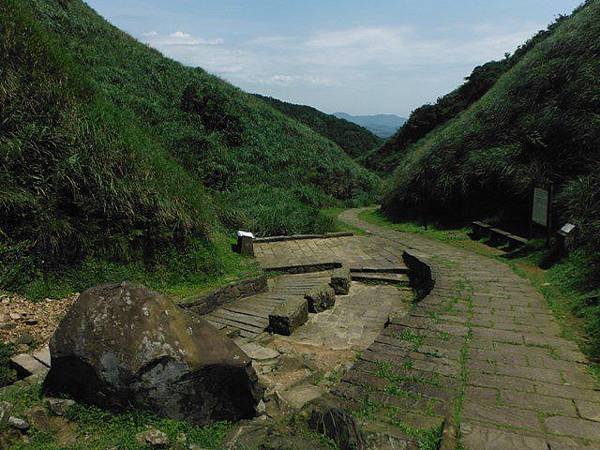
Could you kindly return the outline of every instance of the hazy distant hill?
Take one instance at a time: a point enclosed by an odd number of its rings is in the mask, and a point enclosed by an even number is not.
[[[369,130],[376,135],[385,139],[395,134],[398,129],[405,123],[407,119],[393,114],[362,115],[356,116],[341,112],[339,112],[332,114],[335,116],[361,126]]]
[[[294,104],[286,102],[273,98],[255,94],[256,96],[288,116],[303,123],[321,135],[329,139],[338,145],[349,155],[354,158],[365,157],[367,153],[373,151],[383,143],[382,139],[367,129],[349,121],[341,119],[333,115],[327,114],[309,106]]]

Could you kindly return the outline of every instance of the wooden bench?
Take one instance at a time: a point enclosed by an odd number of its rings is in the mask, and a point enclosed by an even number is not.
[[[507,237],[508,241],[509,249],[514,250],[524,246],[528,244],[528,239],[512,234],[511,234]]]
[[[489,236],[489,230],[492,228],[491,225],[479,221],[475,221],[471,223],[472,232],[473,236],[478,239]]]
[[[527,239],[498,228],[493,227],[485,222],[477,221],[471,222],[472,236],[476,239],[480,239],[485,237],[489,238],[488,244],[493,245],[508,245],[510,250],[514,250],[523,246],[529,243]]]
[[[489,244],[494,246],[497,245],[508,244],[508,236],[510,236],[510,233],[500,229],[496,228],[490,228],[489,231],[490,232],[489,237]]]

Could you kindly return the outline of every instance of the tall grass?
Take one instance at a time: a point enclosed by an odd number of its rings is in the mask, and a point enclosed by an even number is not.
[[[214,240],[225,226],[250,229],[260,234],[315,231],[330,226],[318,216],[320,205],[335,205],[349,198],[367,198],[377,185],[377,178],[351,160],[337,145],[201,69],[186,67],[166,58],[107,23],[80,0],[0,0],[0,208],[0,286],[15,289],[38,283],[42,276],[52,279],[79,265],[97,260],[128,267],[140,265],[153,273],[158,266],[175,272],[183,261],[186,273],[217,274],[225,270]]]
[[[460,115],[409,147],[393,177],[394,181],[384,198],[384,209],[388,214],[398,217],[414,211],[464,220],[494,217],[510,227],[527,226],[531,191],[534,184],[553,182],[559,195],[555,210],[555,223],[574,221],[579,224],[582,240],[598,250],[597,219],[600,215],[594,184],[600,159],[600,72],[600,0],[590,0],[571,17],[560,21],[551,34],[531,48],[512,69],[505,73],[483,97]]]

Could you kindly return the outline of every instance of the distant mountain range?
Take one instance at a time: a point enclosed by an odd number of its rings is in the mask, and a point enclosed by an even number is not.
[[[341,147],[347,154],[353,158],[359,158],[366,157],[367,154],[374,152],[382,145],[383,140],[367,129],[358,125],[351,121],[341,119],[333,115],[327,114],[309,106],[289,103],[274,98],[262,96],[258,94],[254,95],[293,119],[303,123],[319,134],[329,139]]]
[[[361,126],[369,130],[376,135],[385,139],[391,137],[408,119],[392,114],[361,115],[355,116],[342,112],[338,112],[333,114],[335,116]]]

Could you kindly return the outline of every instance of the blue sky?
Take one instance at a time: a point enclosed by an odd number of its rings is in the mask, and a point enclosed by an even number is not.
[[[581,0],[242,0],[88,0],[89,4],[112,23],[170,57],[188,65],[202,67],[249,92],[256,92],[297,103],[312,105],[326,112],[344,111],[354,114],[394,113],[406,116],[416,107],[429,102],[457,87],[476,65],[502,57],[551,22],[557,14],[570,13]]]

